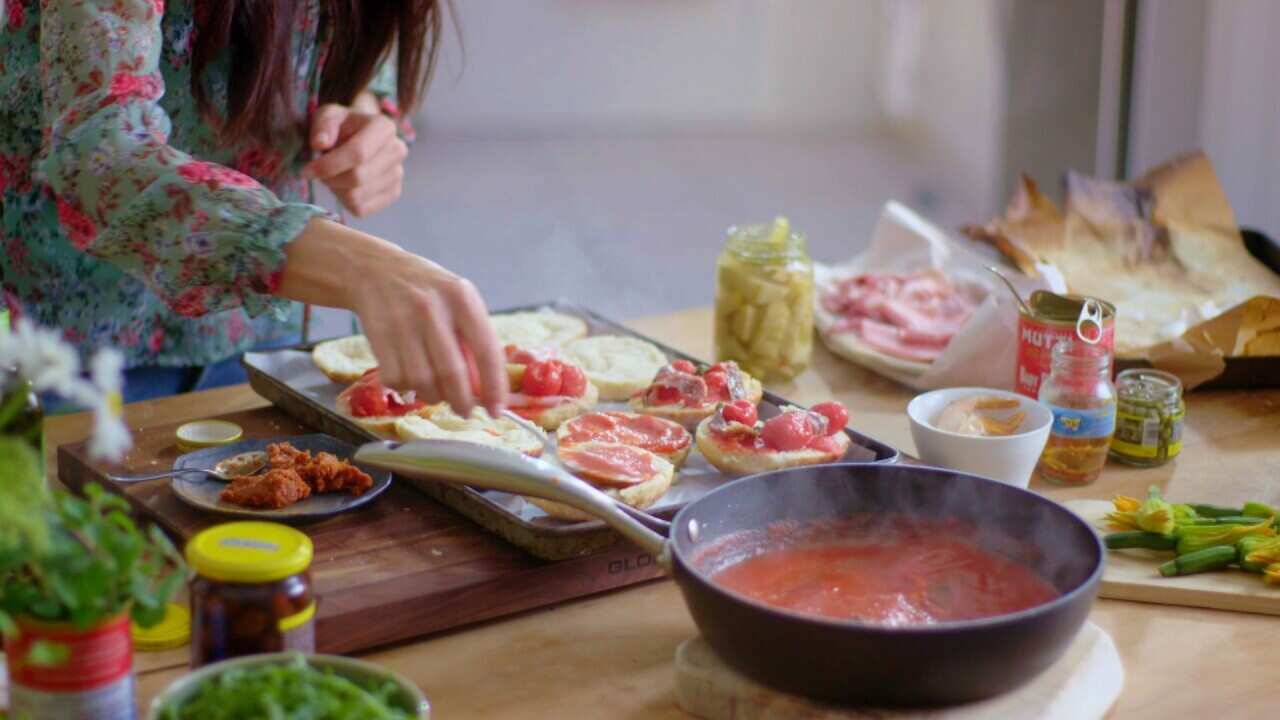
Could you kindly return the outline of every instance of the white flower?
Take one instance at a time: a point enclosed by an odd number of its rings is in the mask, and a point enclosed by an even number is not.
[[[130,435],[122,420],[122,397],[121,393],[123,358],[118,351],[108,348],[99,351],[92,360],[90,378],[82,378],[79,358],[74,348],[63,340],[56,331],[41,329],[24,320],[19,320],[8,333],[0,333],[0,367],[17,367],[19,374],[28,380],[36,392],[52,392],[94,411],[94,420],[89,449],[92,457],[117,461],[131,445]]]

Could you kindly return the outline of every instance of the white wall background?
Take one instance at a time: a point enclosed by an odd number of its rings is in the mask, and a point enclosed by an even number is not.
[[[562,0],[465,0],[457,3],[465,56],[450,31],[426,116],[431,131],[442,135],[537,136],[643,134],[698,131],[751,131],[774,130],[844,134],[858,133],[876,121],[875,93],[880,69],[880,4],[846,0]]]

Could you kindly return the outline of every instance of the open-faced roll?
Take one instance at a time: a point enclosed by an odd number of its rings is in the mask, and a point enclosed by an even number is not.
[[[763,397],[763,388],[759,381],[743,371],[732,361],[717,363],[699,370],[693,363],[685,360],[677,360],[661,368],[648,388],[631,396],[630,407],[635,412],[667,419],[678,423],[693,431],[703,419],[711,415],[719,404],[745,399],[754,405]]]
[[[547,430],[554,431],[564,422],[593,408],[598,400],[598,390],[587,379],[584,371],[574,363],[549,354],[525,350],[509,344],[506,349],[508,374],[511,383],[508,401],[508,409]]]
[[[651,343],[632,337],[612,335],[597,335],[572,341],[563,348],[565,356],[583,368],[589,379],[600,390],[600,399],[606,401],[625,400],[648,386],[658,372],[667,362],[667,357],[660,349]]]
[[[501,343],[527,348],[559,347],[579,338],[585,337],[589,331],[587,324],[582,318],[557,312],[548,309],[539,311],[506,313],[491,316],[491,321]]]
[[[843,406],[834,402],[821,403],[808,410],[792,407],[784,408],[781,414],[762,422],[758,420],[755,405],[745,400],[724,405],[699,424],[695,436],[698,448],[710,464],[727,474],[744,475],[799,466],[835,462],[844,456],[852,441],[844,429],[848,415]]]
[[[672,464],[658,455],[636,447],[614,443],[588,442],[568,448],[562,448],[557,451],[558,460],[569,472],[589,483],[616,500],[637,509],[643,509],[653,504],[670,488],[675,470]],[[563,504],[539,498],[527,497],[528,501],[540,508],[550,516],[562,520],[594,520],[592,516]]]
[[[395,427],[397,422],[403,417],[421,411],[428,404],[417,399],[413,392],[401,393],[385,386],[380,380],[378,370],[374,368],[366,372],[355,382],[339,394],[336,400],[336,410],[342,415],[351,419],[374,434],[386,438],[393,439],[397,437]]]
[[[367,340],[363,334],[319,342],[311,352],[313,363],[333,382],[348,384],[356,381],[367,372],[377,367],[377,361]]]
[[[426,439],[443,439],[463,441],[514,451],[532,457],[538,457],[544,452],[545,436],[507,417],[492,417],[482,408],[476,408],[468,419],[458,415],[445,402],[428,406],[417,413],[401,417],[394,425],[396,434],[403,440]]]
[[[678,468],[685,462],[693,443],[691,433],[678,423],[654,416],[619,411],[595,411],[578,416],[561,425],[557,432],[557,443],[560,448],[568,448],[590,442],[603,442],[624,444],[650,451],[664,458]]]

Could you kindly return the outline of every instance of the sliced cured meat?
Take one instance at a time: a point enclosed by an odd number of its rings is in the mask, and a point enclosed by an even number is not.
[[[595,485],[603,487],[623,488],[642,483],[650,479],[661,470],[660,465],[663,461],[651,452],[639,448],[618,444],[592,442],[558,450],[558,456],[562,464],[572,473]]]
[[[589,442],[604,442],[628,445],[661,454],[675,453],[689,446],[692,441],[690,433],[677,423],[654,416],[622,412],[591,412],[568,421],[557,434],[560,447],[570,447]]]
[[[839,317],[832,330],[838,333],[853,333],[875,349],[888,355],[918,362],[930,362],[936,358],[968,319],[984,296],[980,289],[951,281],[938,270],[929,269],[905,275],[874,273],[839,280],[821,299],[824,308]]]
[[[706,381],[700,376],[679,371],[667,366],[655,378],[647,393],[647,399],[650,405],[671,405],[680,404],[691,407],[699,406],[708,398],[708,389]]]
[[[416,399],[412,393],[402,394],[383,385],[376,368],[367,372],[358,380],[339,395],[339,399],[345,402],[352,416],[357,418],[378,417],[399,417],[427,406],[425,402]]]

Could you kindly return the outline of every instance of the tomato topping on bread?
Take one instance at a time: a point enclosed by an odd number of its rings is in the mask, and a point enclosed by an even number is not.
[[[339,413],[350,418],[374,434],[386,437],[395,437],[394,423],[402,417],[419,412],[426,407],[426,403],[416,398],[413,392],[401,393],[384,385],[379,377],[378,368],[366,372],[354,383],[342,391],[336,398],[336,408]]]
[[[648,388],[632,396],[630,404],[633,411],[665,418],[678,422],[690,429],[695,428],[700,421],[713,413],[718,404],[740,400],[758,403],[764,393],[760,382],[744,372],[733,362],[720,362],[700,370],[689,361],[677,360],[663,367],[657,374]]]
[[[640,448],[654,453],[664,458],[678,467],[684,462],[692,446],[692,435],[678,423],[654,416],[625,412],[603,412],[597,411],[578,416],[561,425],[557,433],[557,441],[560,448],[569,448],[589,442],[602,442],[622,444]]]
[[[633,446],[595,441],[558,449],[558,456],[561,463],[568,471],[598,488],[618,502],[640,509],[648,507],[658,500],[670,487],[675,471],[672,464],[658,455]],[[545,499],[529,497],[529,501],[552,517],[565,520],[590,520],[595,518],[571,507]]]
[[[787,407],[778,415],[762,422],[736,402],[721,407],[698,426],[696,436],[698,448],[712,465],[724,472],[741,474],[836,461],[846,453],[851,441],[842,426],[831,420],[847,420],[847,411],[838,403],[823,403],[822,412]]]
[[[545,429],[554,430],[564,421],[590,409],[597,401],[598,391],[587,379],[582,369],[572,362],[560,358],[552,351],[530,350],[508,345],[505,349],[511,386],[508,408],[513,412],[538,424]]]

